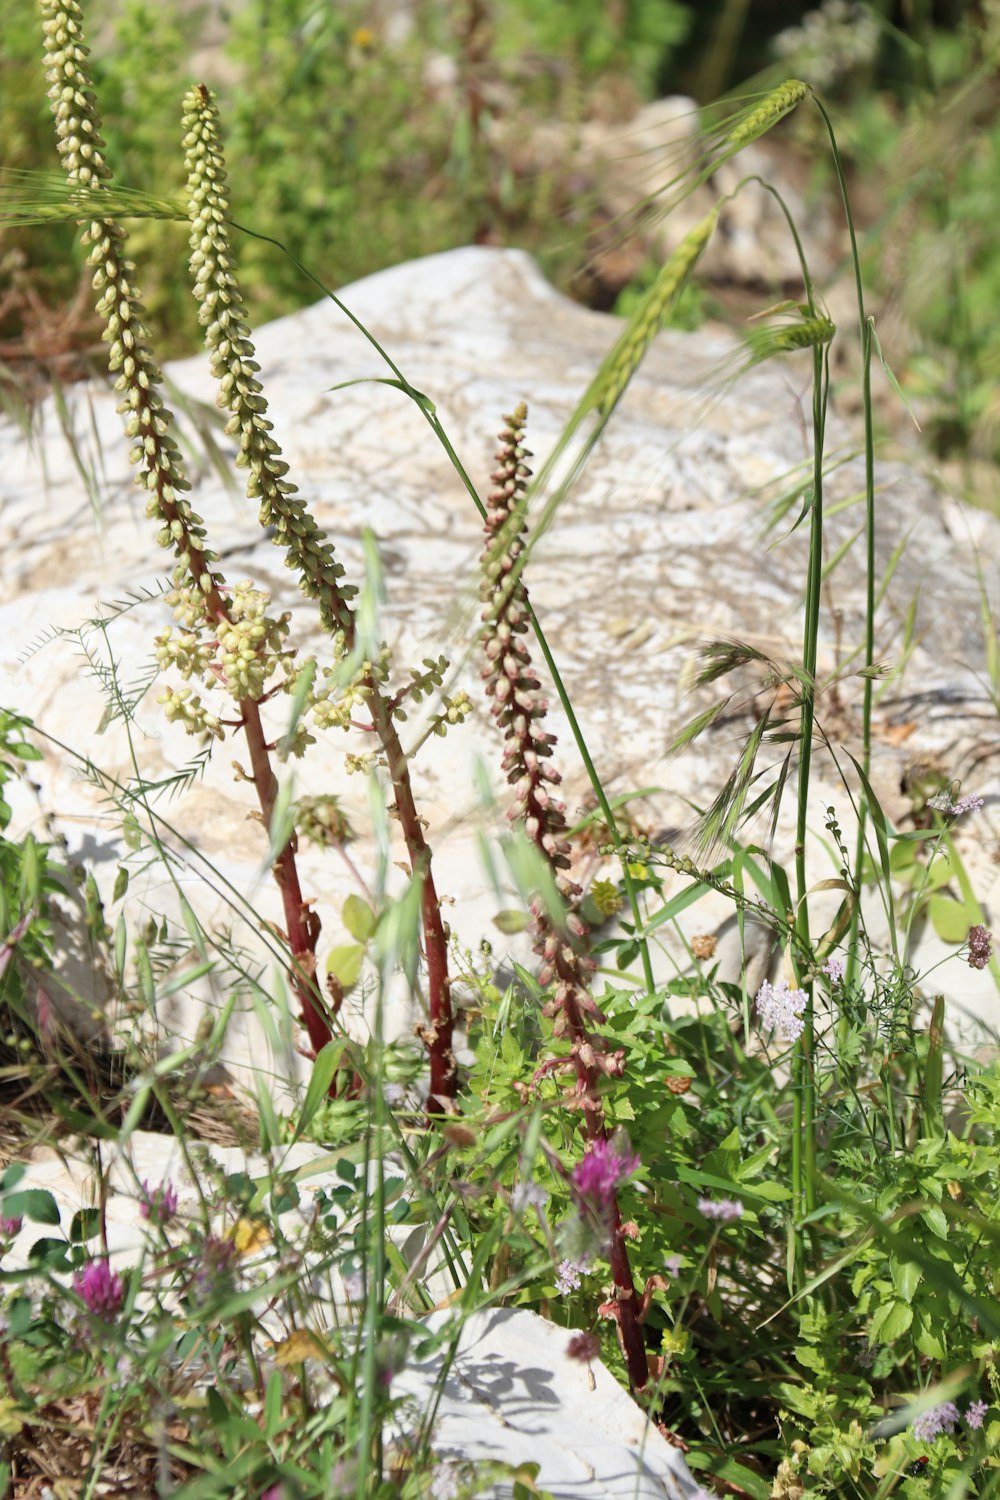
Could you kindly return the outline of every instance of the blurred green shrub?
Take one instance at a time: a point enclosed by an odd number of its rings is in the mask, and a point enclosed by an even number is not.
[[[889,25],[878,6],[831,0],[774,40],[774,50],[786,68],[837,102],[841,149],[851,167],[867,227],[863,248],[864,269],[881,308],[880,323],[897,331],[886,352],[909,397],[913,399],[936,455],[1000,462],[1000,325],[995,315],[1000,289],[1000,242],[995,231],[995,206],[1000,154],[1000,10],[997,6],[963,7],[953,27],[934,27],[928,6],[917,6],[907,31]],[[808,137],[802,143],[815,163],[828,160]],[[796,130],[815,130],[814,119],[798,118]]]

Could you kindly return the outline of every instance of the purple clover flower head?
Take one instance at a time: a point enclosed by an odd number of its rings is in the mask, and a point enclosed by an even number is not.
[[[836,985],[841,983],[845,977],[846,969],[846,964],[844,960],[837,958],[831,958],[826,961],[822,967],[822,972],[830,978],[832,984]]]
[[[977,1400],[969,1405],[965,1414],[965,1422],[970,1430],[979,1430],[982,1426],[988,1409],[988,1403],[982,1400]]]
[[[233,1240],[210,1233],[202,1241],[200,1258],[194,1269],[194,1281],[198,1294],[205,1299],[224,1294],[232,1285],[232,1266],[237,1254],[237,1248]]]
[[[805,1026],[802,1014],[809,999],[802,989],[791,989],[787,981],[783,980],[774,986],[766,979],[758,991],[755,1001],[755,1010],[765,1028],[776,1031],[784,1040],[795,1041],[800,1037]]]
[[[942,1403],[923,1412],[912,1422],[912,1433],[918,1441],[931,1442],[941,1433],[953,1434],[960,1421],[958,1407],[951,1401]]]
[[[0,1236],[12,1239],[20,1232],[23,1224],[23,1218],[20,1216],[13,1216],[9,1217],[0,1217]]]
[[[611,1208],[616,1187],[634,1172],[640,1164],[639,1156],[629,1150],[627,1141],[620,1137],[614,1140],[596,1139],[572,1172],[571,1181],[574,1192],[581,1202],[603,1214]]]
[[[590,1331],[574,1334],[567,1346],[566,1353],[569,1358],[584,1363],[588,1363],[599,1356],[600,1350],[600,1339]]]
[[[162,1227],[167,1225],[177,1212],[178,1198],[176,1190],[171,1182],[165,1181],[155,1190],[150,1189],[149,1182],[144,1180],[139,1210],[142,1217]]]
[[[734,1221],[743,1215],[744,1209],[742,1201],[727,1199],[715,1200],[707,1198],[699,1198],[697,1206],[699,1212],[707,1219],[728,1222]]]
[[[992,955],[992,946],[993,934],[982,924],[977,924],[970,929],[967,940],[969,966],[978,970],[985,969]]]
[[[96,1259],[89,1262],[82,1271],[75,1274],[73,1280],[73,1288],[83,1301],[90,1313],[110,1322],[118,1314],[124,1299],[124,1285],[121,1277],[112,1271],[107,1259]]]
[[[279,1483],[271,1486],[261,1494],[260,1500],[285,1500],[285,1490],[283,1485]]]

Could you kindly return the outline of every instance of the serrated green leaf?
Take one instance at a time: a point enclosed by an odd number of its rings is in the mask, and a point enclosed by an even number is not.
[[[898,1299],[894,1299],[886,1305],[878,1309],[871,1320],[869,1335],[871,1343],[881,1342],[891,1344],[909,1329],[913,1316],[912,1308],[906,1303]]]
[[[922,1278],[922,1273],[919,1265],[912,1261],[901,1261],[894,1258],[890,1260],[890,1273],[893,1284],[899,1297],[908,1304],[912,1302],[913,1296]]]
[[[927,1225],[935,1235],[942,1239],[946,1238],[948,1233],[948,1221],[943,1211],[938,1205],[929,1205],[921,1211],[920,1217]]]
[[[52,1194],[46,1190],[28,1188],[4,1194],[1,1206],[4,1218],[25,1218],[32,1222],[57,1226],[60,1222],[59,1209]]]

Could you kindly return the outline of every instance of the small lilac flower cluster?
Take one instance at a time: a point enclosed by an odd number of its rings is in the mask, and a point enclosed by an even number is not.
[[[922,1412],[912,1423],[912,1435],[919,1441],[932,1442],[941,1434],[953,1435],[962,1419],[955,1402],[947,1401]],[[978,1400],[971,1403],[966,1410],[964,1420],[969,1429],[978,1430],[982,1427],[989,1405],[984,1401]]]
[[[741,1201],[730,1199],[715,1200],[707,1198],[699,1198],[697,1206],[699,1211],[706,1219],[730,1222],[740,1218],[744,1212],[744,1207]]]
[[[567,1295],[571,1292],[579,1289],[581,1282],[581,1275],[589,1269],[590,1256],[584,1256],[578,1260],[563,1259],[558,1268],[555,1281],[556,1289],[561,1295]]]
[[[984,804],[984,798],[977,794],[968,794],[953,802],[947,794],[939,794],[928,799],[928,806],[946,816],[956,818],[968,812],[976,811],[982,808]]]
[[[758,991],[755,1001],[755,1010],[765,1028],[775,1030],[784,1040],[795,1041],[800,1037],[806,1025],[802,1015],[809,999],[804,990],[791,988],[785,979],[774,986],[766,979]]]
[[[822,972],[829,977],[833,985],[841,984],[846,973],[846,964],[844,960],[837,958],[830,958],[822,965]]]
[[[989,962],[992,955],[992,946],[993,934],[982,924],[976,924],[970,929],[967,940],[969,966],[978,970],[984,969]]]

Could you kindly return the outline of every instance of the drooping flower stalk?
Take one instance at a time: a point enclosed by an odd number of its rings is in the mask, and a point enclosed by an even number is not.
[[[260,622],[260,610],[251,604],[248,618],[233,606],[216,555],[207,547],[205,527],[185,496],[191,485],[184,476],[180,452],[171,432],[172,416],[161,396],[162,376],[150,350],[132,263],[125,255],[126,232],[112,218],[88,220],[81,241],[89,247],[98,312],[105,322],[104,340],[109,344],[109,369],[113,373],[139,484],[148,491],[147,515],[159,523],[158,542],[175,553],[173,605],[188,634],[160,649],[189,665],[187,671],[207,669],[214,651],[198,643],[201,628],[229,653],[215,668],[222,679],[232,667],[231,690],[247,741],[253,781],[265,827],[271,826],[278,788],[258,707],[267,668],[255,675],[245,669],[281,635],[281,622]],[[41,0],[50,102],[55,121],[58,150],[71,185],[98,192],[110,177],[89,70],[81,9],[75,0]],[[319,920],[303,899],[295,863],[294,835],[274,862],[274,874],[280,890],[303,1022],[316,1052],[330,1039],[330,1030],[315,980]],[[221,737],[220,722],[186,691],[167,695],[168,715]]]
[[[209,89],[199,85],[185,97],[184,120],[193,275],[213,371],[220,383],[219,404],[232,413],[226,431],[240,439],[239,466],[249,469],[248,496],[258,501],[260,524],[274,527],[274,542],[285,550],[287,565],[298,574],[302,591],[317,603],[323,623],[332,638],[335,657],[341,661],[355,645],[356,623],[351,601],[357,590],[342,583],[344,568],[336,561],[331,545],[286,477],[288,465],[282,460],[259,381],[246,308],[243,304],[229,238],[229,203],[217,108]],[[394,721],[404,716],[401,703],[408,694],[418,697],[431,673],[417,674],[407,689],[391,696],[386,692],[387,660],[361,663],[349,696],[367,706],[393,788],[396,813],[407,848],[413,878],[420,883],[423,932],[428,981],[428,1025],[419,1028],[430,1058],[430,1105],[454,1096],[456,1081],[446,935],[431,866],[431,854],[414,801],[408,763]],[[346,724],[350,719],[318,694],[310,693],[308,702],[317,722]],[[447,700],[444,720],[459,721],[465,712],[455,700]]]
[[[531,905],[535,949],[541,961],[539,982],[552,993],[542,1012],[553,1020],[553,1034],[569,1041],[569,1056],[545,1071],[571,1070],[575,1079],[565,1101],[582,1112],[586,1143],[595,1165],[609,1157],[609,1137],[600,1092],[603,1078],[622,1075],[624,1051],[609,1052],[587,1026],[605,1021],[589,990],[594,964],[586,951],[587,926],[571,907],[582,893],[571,877],[564,804],[554,794],[561,777],[550,761],[555,738],[541,726],[547,705],[533,672],[526,640],[529,623],[525,583],[516,570],[526,524],[523,503],[530,472],[523,440],[527,413],[523,402],[505,421],[488,509],[482,583],[485,665],[482,672],[493,715],[505,738],[502,767],[516,795],[507,817],[521,827],[549,865],[565,910],[554,913],[537,895]],[[633,1389],[643,1389],[649,1377],[639,1309],[615,1187],[621,1173],[604,1184],[606,1220],[610,1233],[609,1257],[615,1288],[613,1307]]]

